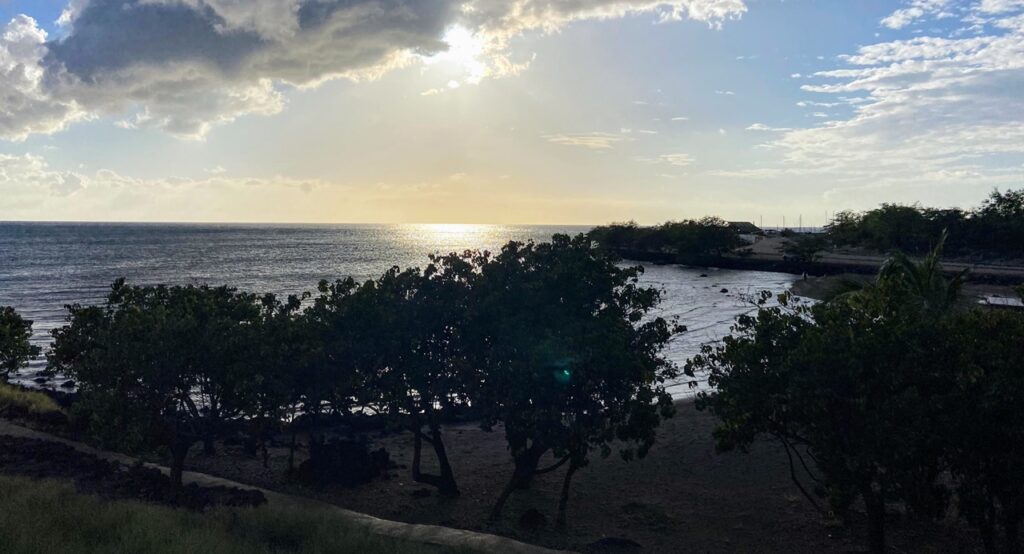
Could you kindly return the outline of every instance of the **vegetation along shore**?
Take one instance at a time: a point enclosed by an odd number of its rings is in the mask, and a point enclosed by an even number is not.
[[[645,229],[630,225],[599,228],[589,235],[557,235],[548,243],[508,243],[499,253],[471,252],[430,257],[424,269],[391,269],[373,281],[321,281],[315,293],[285,298],[211,286],[136,286],[119,279],[102,305],[68,307],[67,324],[54,331],[48,366],[74,380],[79,392],[63,407],[41,393],[0,387],[0,414],[10,422],[170,465],[170,476],[110,467],[49,443],[0,437],[0,470],[5,497],[30,504],[34,528],[49,529],[77,516],[77,526],[62,530],[62,544],[72,544],[101,527],[118,548],[131,548],[124,535],[131,525],[259,550],[269,543],[297,552],[329,539],[318,516],[294,514],[255,534],[245,530],[274,518],[253,491],[197,489],[182,482],[185,469],[325,501],[376,516],[494,533],[549,547],[579,551],[842,552],[847,550],[1018,553],[1024,508],[1024,370],[1024,312],[962,302],[969,272],[944,269],[945,247],[962,256],[975,251],[945,228],[934,230],[929,250],[890,251],[873,277],[844,281],[817,292],[813,304],[790,294],[756,294],[752,312],[737,319],[732,334],[677,368],[661,351],[684,327],[656,315],[660,292],[637,284],[641,269],[622,263],[616,244],[719,261],[746,247],[736,228],[716,219]],[[0,312],[0,367],[7,376],[43,353],[28,343],[32,325],[10,308]],[[852,219],[845,216],[819,236],[783,235],[785,261],[814,269],[824,239],[833,244]],[[712,385],[691,401],[672,401],[664,384],[680,375]],[[997,193],[967,220],[1013,211],[1000,203],[1022,196]],[[856,217],[865,230],[899,212],[885,207]],[[152,534],[131,531],[132,541],[154,541]],[[110,531],[125,509],[136,515]],[[141,502],[149,507],[128,509],[122,502]],[[15,531],[8,543],[27,544]],[[24,481],[24,476],[64,481]]]

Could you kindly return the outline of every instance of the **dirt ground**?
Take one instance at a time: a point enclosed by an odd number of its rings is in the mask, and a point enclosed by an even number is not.
[[[469,424],[448,428],[447,442],[462,495],[454,500],[439,497],[431,488],[412,482],[407,467],[394,470],[391,478],[355,488],[308,489],[286,478],[287,449],[273,448],[270,469],[263,469],[261,460],[248,458],[233,446],[223,447],[218,455],[205,458],[197,447],[190,456],[189,468],[272,489],[313,496],[346,508],[393,520],[444,525],[495,533],[546,546],[588,552],[611,551],[678,552],[848,552],[861,550],[864,534],[862,514],[856,514],[847,528],[818,514],[790,481],[788,464],[783,450],[768,442],[756,445],[749,453],[716,454],[711,436],[714,419],[683,401],[676,416],[659,431],[659,441],[646,459],[627,463],[616,457],[597,459],[575,477],[569,507],[569,529],[558,532],[552,524],[557,508],[562,470],[539,476],[533,489],[512,495],[502,521],[492,525],[485,520],[489,509],[511,473],[511,462],[500,430],[488,434]],[[889,525],[894,552],[972,552],[979,549],[973,533],[954,522],[925,524],[897,515]],[[385,446],[398,464],[409,466],[412,446],[408,434],[375,438],[375,446]],[[522,528],[517,521],[531,507],[546,516],[548,523],[535,531]]]

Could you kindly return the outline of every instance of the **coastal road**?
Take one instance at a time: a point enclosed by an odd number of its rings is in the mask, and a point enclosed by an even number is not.
[[[966,269],[970,269],[972,275],[1002,279],[1017,279],[1024,282],[1024,266],[1012,265],[977,264],[949,261],[944,261],[943,266],[946,271],[952,273],[957,273]],[[848,266],[852,269],[877,268],[886,260],[885,256],[827,252],[818,259],[822,263],[840,266]],[[779,262],[783,259],[781,249],[786,239],[779,237],[771,237],[757,242],[751,247],[752,253],[750,258],[759,260]]]

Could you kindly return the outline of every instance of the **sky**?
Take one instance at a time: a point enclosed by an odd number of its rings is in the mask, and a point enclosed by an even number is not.
[[[712,215],[770,225],[821,225],[835,211],[868,209],[883,202],[972,207],[994,189],[1024,188],[1024,0],[0,0],[0,220],[406,223],[593,224],[631,220],[646,224]]]

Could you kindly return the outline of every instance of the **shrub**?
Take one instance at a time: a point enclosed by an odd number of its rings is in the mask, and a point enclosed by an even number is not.
[[[39,347],[29,344],[32,333],[32,322],[24,319],[11,307],[0,307],[0,379],[5,379],[12,373],[16,372],[23,367],[32,359],[39,355],[40,351]]]

